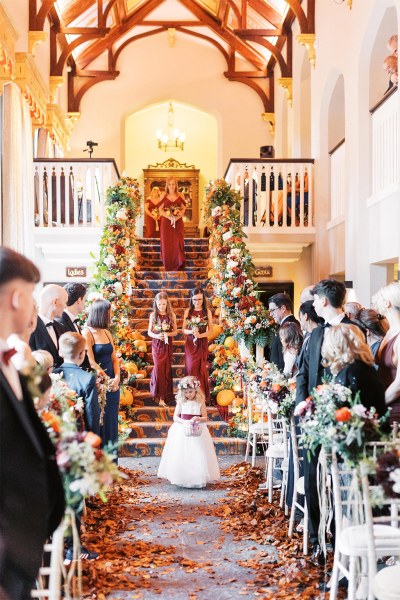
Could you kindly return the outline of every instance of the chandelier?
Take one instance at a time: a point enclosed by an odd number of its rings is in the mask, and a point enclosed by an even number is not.
[[[168,133],[164,133],[161,129],[158,129],[157,132],[158,147],[166,152],[168,150],[172,151],[175,150],[183,150],[186,137],[184,132],[180,132],[178,128],[174,127],[174,113],[172,103],[169,103],[168,116]]]

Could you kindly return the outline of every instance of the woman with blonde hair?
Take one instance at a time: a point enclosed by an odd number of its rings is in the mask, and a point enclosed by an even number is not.
[[[179,192],[177,182],[172,176],[166,180],[165,192],[159,204],[160,220],[160,238],[161,258],[166,271],[176,271],[183,270],[185,266],[184,235],[184,227],[183,218],[186,208],[186,204],[184,198]]]
[[[375,357],[375,361],[378,366],[378,375],[385,389],[385,397],[386,405],[391,408],[391,413],[390,418],[391,422],[400,421],[400,309],[400,282],[394,282],[378,290],[372,299],[373,304],[378,312],[384,315],[388,319],[389,327],[382,341]]]
[[[366,342],[363,334],[359,327],[346,324],[341,324],[327,328],[322,347],[322,364],[329,368],[336,382],[350,389],[354,394],[359,393],[359,402],[367,409],[375,408],[379,416],[383,416],[386,412],[383,387],[374,368],[374,362],[371,350]]]

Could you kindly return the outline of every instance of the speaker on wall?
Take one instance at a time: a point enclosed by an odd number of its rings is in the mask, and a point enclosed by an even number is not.
[[[274,151],[274,147],[271,145],[267,145],[265,146],[261,146],[260,149],[260,158],[274,158],[275,154]]]

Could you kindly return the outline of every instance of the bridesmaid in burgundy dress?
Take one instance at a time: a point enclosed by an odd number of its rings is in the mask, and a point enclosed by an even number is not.
[[[184,239],[184,224],[182,218],[186,209],[185,201],[179,192],[176,180],[173,178],[169,178],[166,183],[165,193],[159,204],[159,210],[161,215],[160,222],[160,236],[161,258],[166,271],[173,271],[184,270],[185,264]]]
[[[145,216],[145,222],[144,220],[146,238],[160,238],[159,223],[160,215],[157,216],[159,205],[161,198],[160,189],[156,186],[151,189],[150,197],[146,199],[144,206]]]
[[[191,292],[190,299],[190,307],[184,312],[183,327],[183,332],[186,336],[185,347],[185,374],[199,378],[207,403],[210,398],[209,381],[209,376],[207,367],[208,349],[208,333],[212,328],[212,314],[207,305],[207,300],[203,291],[197,287]]]
[[[177,333],[176,317],[172,310],[167,294],[164,292],[160,292],[155,296],[153,308],[149,321],[148,334],[152,338],[152,353],[154,366],[151,377],[150,388],[150,392],[153,398],[158,401],[160,406],[165,407],[169,402],[171,403],[174,397],[173,392],[172,367],[171,368],[173,348],[172,339]]]

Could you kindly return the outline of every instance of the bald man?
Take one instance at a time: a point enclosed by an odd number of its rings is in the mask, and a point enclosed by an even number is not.
[[[53,357],[55,367],[60,366],[63,361],[58,351],[58,339],[65,331],[64,327],[54,319],[60,318],[67,304],[68,296],[67,291],[61,286],[55,284],[51,284],[44,287],[41,292],[39,300],[39,310],[37,326],[30,338],[29,344],[32,350],[47,350]]]
[[[300,305],[308,301],[313,301],[314,297],[311,291],[314,287],[314,284],[308,286],[303,289],[300,295]]]

